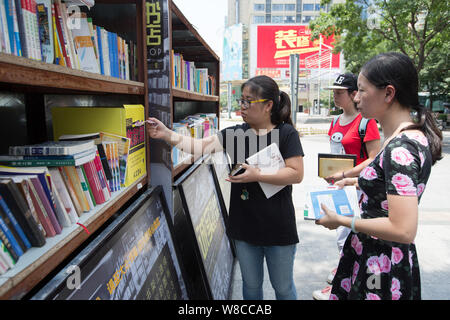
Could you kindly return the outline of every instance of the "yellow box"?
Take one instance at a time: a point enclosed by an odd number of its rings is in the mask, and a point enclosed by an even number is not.
[[[145,121],[144,109],[143,105],[124,105],[121,107],[55,107],[51,109],[53,121],[53,131],[55,142],[61,135],[76,134],[83,134],[99,132],[106,132],[130,138],[130,145],[125,183],[125,187],[130,185],[139,178],[146,175],[145,129],[145,126],[134,126],[133,123],[137,121]]]

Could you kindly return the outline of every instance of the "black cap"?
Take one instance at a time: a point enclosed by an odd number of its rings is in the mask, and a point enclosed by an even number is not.
[[[357,76],[351,73],[344,73],[346,74],[341,74],[337,77],[332,86],[327,87],[326,89],[342,89],[354,91],[357,90]]]

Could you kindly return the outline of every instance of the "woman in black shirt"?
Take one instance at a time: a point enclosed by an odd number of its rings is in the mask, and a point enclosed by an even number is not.
[[[243,280],[243,298],[252,300],[263,299],[263,262],[266,257],[269,274],[277,299],[297,299],[293,277],[293,265],[298,239],[292,195],[292,184],[301,182],[303,178],[303,152],[298,133],[292,125],[290,117],[291,103],[288,95],[280,91],[275,81],[267,76],[257,76],[242,84],[242,98],[238,100],[245,123],[221,131],[216,135],[202,139],[196,139],[180,135],[166,128],[161,122],[154,118],[148,119],[154,124],[146,127],[151,138],[162,139],[185,152],[205,154],[225,150],[230,156],[232,164],[243,163],[244,173],[234,176],[230,176],[228,181],[232,182],[229,216],[229,223],[227,234],[234,240]],[[277,144],[286,166],[273,174],[264,174],[257,168],[244,163],[245,159],[273,143]],[[260,182],[286,186],[268,199],[260,187]]]

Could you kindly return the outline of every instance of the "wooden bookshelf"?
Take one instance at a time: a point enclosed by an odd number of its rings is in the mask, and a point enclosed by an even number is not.
[[[169,23],[168,30],[168,37],[170,46],[169,50],[183,55],[184,61],[190,61],[194,62],[196,68],[208,68],[208,74],[215,78],[215,86],[211,94],[204,94],[184,89],[173,87],[167,88],[170,95],[170,102],[168,111],[170,122],[165,124],[169,127],[172,127],[174,122],[178,122],[187,116],[197,113],[215,113],[219,123],[220,114],[219,110],[220,72],[220,60],[218,56],[201,36],[175,4],[172,0],[168,0],[168,19]],[[168,185],[173,183],[174,179],[190,167],[196,160],[192,155],[188,160],[175,165],[166,161],[163,165],[171,167],[171,173],[163,183]],[[159,145],[151,150],[156,152],[164,154],[171,153],[170,149]],[[161,110],[161,106],[154,106],[150,103],[149,110],[151,114],[153,108]],[[158,94],[165,88],[148,88]],[[171,70],[173,61],[170,58],[170,63],[167,70]],[[170,83],[172,75],[168,73]],[[158,113],[154,115],[158,118]]]
[[[183,100],[202,101],[206,101],[215,102],[219,101],[219,97],[214,95],[208,95],[187,90],[178,88],[172,88],[172,92],[174,100],[178,100],[183,101]]]
[[[136,55],[138,72],[136,81],[125,80],[109,76],[82,71],[0,52],[0,94],[23,96],[24,106],[15,113],[19,121],[26,121],[27,139],[23,144],[37,143],[49,140],[47,126],[52,118],[47,116],[49,111],[48,97],[57,96],[62,101],[67,98],[67,106],[78,98],[84,103],[92,100],[96,103],[109,102],[106,106],[115,107],[110,102],[117,103],[119,107],[123,101],[130,101],[144,105],[144,115],[148,116],[148,91],[146,65],[145,16],[146,0],[96,0],[95,6],[86,12],[93,17],[93,22],[104,27],[110,31],[120,34],[126,39],[135,41],[137,48]],[[59,267],[65,259],[89,242],[91,238],[79,224],[74,224],[69,227],[63,228],[61,234],[46,239],[46,244],[40,248],[32,247],[21,256],[16,265],[0,277],[0,299],[19,299],[23,297],[39,284],[46,276]],[[91,234],[100,229],[108,219],[127,208],[127,202],[147,189],[150,177],[149,162],[149,149],[146,143],[147,155],[147,175],[140,178],[128,187],[113,194],[110,200],[81,215],[78,222],[86,227]],[[2,133],[2,141],[9,145],[15,145],[8,140],[6,133]],[[122,19],[114,18],[118,13]],[[92,10],[96,5],[98,10]],[[125,5],[128,10],[122,10]]]
[[[63,228],[61,234],[51,238],[46,238],[47,242],[44,246],[39,248],[33,247],[26,251],[24,255],[20,258],[15,266],[4,275],[0,277],[0,299],[19,299],[36,285],[54,269],[89,237],[86,231],[78,224],[74,224],[67,228]],[[113,193],[111,199],[103,204],[97,206],[89,212],[83,214],[80,218],[78,222],[86,227],[91,234],[97,230],[132,197],[147,184],[147,177],[144,176],[128,187],[120,191]]]

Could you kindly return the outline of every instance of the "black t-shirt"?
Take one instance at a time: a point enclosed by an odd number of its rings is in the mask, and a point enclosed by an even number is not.
[[[256,245],[267,246],[295,244],[299,242],[296,225],[294,205],[292,199],[292,186],[288,185],[267,200],[258,182],[252,183],[232,183],[229,216],[229,223],[227,233],[230,238],[244,241]],[[230,156],[232,164],[245,162],[245,159],[272,143],[277,143],[284,160],[294,156],[304,156],[298,133],[294,127],[284,123],[277,126],[266,135],[257,136],[247,123],[221,130],[218,135],[223,147]],[[241,197],[244,189],[248,190],[248,199],[244,201]]]

